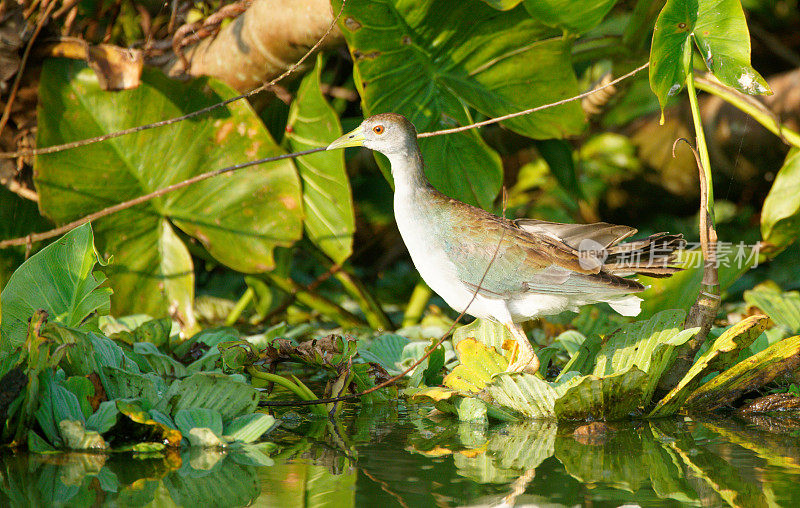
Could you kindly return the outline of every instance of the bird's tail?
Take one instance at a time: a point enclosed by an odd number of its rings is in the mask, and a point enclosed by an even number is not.
[[[667,277],[683,269],[675,264],[678,251],[684,248],[686,244],[682,234],[656,233],[644,239],[609,246],[606,250],[607,256],[602,265],[602,271],[619,276],[638,274],[653,277]]]

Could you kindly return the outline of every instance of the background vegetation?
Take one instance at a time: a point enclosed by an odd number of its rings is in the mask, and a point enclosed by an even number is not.
[[[2,15],[31,56],[9,54],[21,71],[4,77],[3,148],[10,152],[80,140],[187,114],[218,103],[281,73],[262,61],[295,61],[334,24],[318,55],[269,90],[180,122],[60,152],[3,158],[0,239],[21,238],[212,170],[264,157],[324,146],[371,114],[392,111],[407,115],[421,133],[446,129],[570,98],[650,61],[650,69],[586,98],[482,128],[420,140],[430,181],[446,194],[510,217],[528,217],[567,222],[607,221],[637,226],[641,233],[680,232],[697,244],[701,200],[722,243],[717,252],[722,305],[707,317],[711,340],[698,340],[683,371],[669,387],[657,383],[698,327],[683,323],[705,280],[699,248],[685,254],[687,271],[669,279],[651,280],[640,322],[629,324],[602,306],[535,322],[529,335],[544,348],[542,378],[523,379],[526,402],[480,405],[456,378],[475,381],[465,369],[474,350],[439,349],[406,383],[406,394],[428,397],[463,418],[622,416],[675,411],[689,401],[731,392],[730,406],[757,390],[791,390],[800,319],[797,267],[800,220],[800,167],[796,85],[798,12],[793,2],[721,1],[400,1],[294,2],[272,6],[286,30],[276,32],[262,14],[268,0],[240,4],[176,3],[176,11],[145,2],[4,5]],[[243,447],[275,423],[264,413],[253,413],[263,394],[252,387],[279,386],[269,397],[333,395],[363,390],[410,365],[456,316],[420,282],[393,223],[388,163],[378,155],[323,152],[242,169],[177,190],[81,226],[48,246],[40,242],[0,250],[2,309],[0,360],[8,391],[3,440],[32,448],[109,446],[108,441],[179,443],[239,442]],[[708,386],[740,379],[725,370],[760,354],[757,371],[790,372],[736,385]],[[689,150],[672,148],[677,137],[692,139],[702,125],[708,138],[698,140],[701,172]],[[625,352],[627,342],[647,343],[653,363]],[[501,335],[476,323],[483,345]],[[622,392],[630,405],[609,407],[605,400]],[[375,403],[398,395],[383,389],[364,400]],[[317,414],[335,413],[340,406],[314,406]],[[497,382],[492,400],[501,401],[505,382]],[[119,431],[123,421],[138,427],[135,433]],[[140,49],[120,56],[112,46]],[[701,197],[701,177],[712,185]]]

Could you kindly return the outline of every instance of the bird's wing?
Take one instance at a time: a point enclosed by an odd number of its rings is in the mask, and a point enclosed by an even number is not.
[[[450,220],[448,242],[444,247],[457,272],[457,276],[468,287],[478,289],[490,297],[511,298],[517,294],[531,292],[558,294],[584,294],[588,292],[627,292],[641,290],[637,283],[619,282],[618,277],[594,276],[600,272],[600,264],[582,261],[576,249],[550,234],[532,233],[519,228],[512,222],[482,211],[471,209],[469,213],[457,214],[458,220]]]
[[[631,227],[600,222],[589,224],[573,224],[559,223],[533,219],[518,219],[513,222],[524,231],[534,234],[552,235],[575,249],[581,249],[581,241],[588,240],[595,241],[605,248],[612,246],[636,233],[637,229]]]

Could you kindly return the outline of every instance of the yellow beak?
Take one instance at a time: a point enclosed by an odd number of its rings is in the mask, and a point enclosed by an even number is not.
[[[329,150],[340,148],[362,146],[365,140],[362,127],[360,126],[354,130],[333,141],[326,149]]]

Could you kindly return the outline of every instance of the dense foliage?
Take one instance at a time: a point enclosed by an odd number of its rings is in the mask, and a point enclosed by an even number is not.
[[[459,126],[576,96],[608,74],[621,75],[649,60],[650,70],[582,102],[573,101],[485,128],[425,138],[421,144],[430,181],[444,193],[498,213],[569,222],[608,220],[631,224],[646,233],[669,229],[696,242],[705,232],[696,225],[707,209],[719,237],[716,267],[724,303],[705,331],[685,318],[706,280],[699,246],[682,254],[686,270],[671,278],[650,280],[642,316],[630,323],[602,307],[540,320],[529,333],[540,349],[541,375],[508,374],[505,330],[482,320],[462,327],[398,386],[377,391],[360,401],[368,405],[407,396],[469,420],[570,419],[662,416],[689,408],[711,410],[732,405],[765,386],[789,387],[800,352],[800,308],[795,265],[800,219],[800,136],[744,95],[770,93],[769,83],[751,66],[750,35],[740,1],[670,0],[654,11],[646,1],[617,4],[613,1],[348,0],[331,5],[350,54],[320,53],[310,71],[286,87],[292,101],[240,100],[186,121],[56,153],[37,155],[27,169],[38,197],[38,209],[15,194],[0,189],[0,239],[16,237],[69,221],[211,170],[259,158],[324,146],[366,115],[389,111],[405,114],[422,133]],[[391,183],[386,161],[359,153],[322,152],[252,167],[200,182],[76,228],[38,251],[0,251],[0,278],[3,282],[0,363],[3,380],[3,442],[35,450],[119,448],[151,453],[187,445],[240,447],[254,460],[270,460],[254,442],[276,423],[259,404],[290,396],[307,400],[364,391],[400,372],[425,353],[454,317],[421,282],[405,256],[391,218]],[[38,78],[37,145],[41,147],[87,138],[185,114],[236,96],[236,91],[212,77],[178,81],[147,67],[137,89],[107,92],[93,69],[81,61],[48,57]],[[700,114],[696,88],[712,93],[776,134],[777,167],[742,149],[731,155],[715,137],[696,137],[701,171],[692,156],[667,157],[677,136],[692,138],[710,118]],[[702,347],[672,386],[658,386],[685,343],[708,332]],[[358,94],[360,103],[324,95],[334,87]],[[339,413],[341,403],[308,409],[320,417]],[[711,185],[699,208],[700,180]]]

